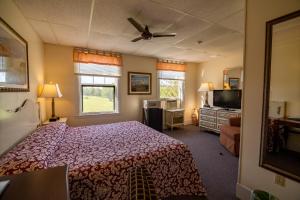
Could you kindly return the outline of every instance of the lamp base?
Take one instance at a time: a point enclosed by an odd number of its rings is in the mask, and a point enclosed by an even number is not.
[[[54,122],[60,119],[59,117],[53,116],[55,117],[51,117],[49,120],[49,122]]]

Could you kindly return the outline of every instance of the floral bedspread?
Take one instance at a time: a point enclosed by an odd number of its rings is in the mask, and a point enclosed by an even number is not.
[[[80,127],[69,127],[61,123],[52,123],[46,126],[37,129],[37,131],[26,138],[14,148],[0,158],[0,176],[36,170],[63,165],[69,165],[69,182],[71,199],[128,199],[128,174],[131,168],[135,166],[145,166],[151,174],[156,188],[156,192],[160,198],[176,195],[194,195],[198,196],[207,195],[191,154],[186,145],[177,140],[156,131],[136,121],[131,121],[111,124]]]

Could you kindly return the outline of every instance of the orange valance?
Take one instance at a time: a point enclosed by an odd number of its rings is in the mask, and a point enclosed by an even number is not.
[[[73,52],[73,61],[79,63],[92,63],[96,64],[109,65],[122,66],[122,58],[120,54],[115,53],[111,53],[94,50],[84,49],[75,48]]]
[[[187,66],[183,63],[179,63],[168,61],[158,61],[156,67],[157,70],[174,71],[179,71],[184,72],[186,67]]]

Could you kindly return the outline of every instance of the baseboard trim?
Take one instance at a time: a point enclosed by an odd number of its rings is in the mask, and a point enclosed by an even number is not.
[[[237,183],[236,186],[236,197],[241,200],[250,200],[251,196],[252,190],[246,186],[239,183]]]

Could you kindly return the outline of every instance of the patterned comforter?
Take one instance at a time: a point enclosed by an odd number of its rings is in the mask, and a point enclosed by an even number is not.
[[[0,176],[14,174],[64,165],[69,165],[69,177],[70,193],[71,199],[128,199],[128,174],[130,169],[135,166],[144,166],[148,169],[152,176],[156,191],[160,198],[176,195],[194,195],[199,196],[206,195],[205,189],[202,183],[191,154],[186,145],[179,141],[158,132],[136,121],[131,121],[111,124],[80,127],[69,127],[62,123],[53,123],[39,128],[6,154],[0,157]]]

